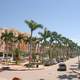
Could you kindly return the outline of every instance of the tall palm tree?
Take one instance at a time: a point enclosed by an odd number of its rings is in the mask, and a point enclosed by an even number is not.
[[[40,24],[39,24],[36,22],[32,20],[28,21],[29,20],[25,20],[25,22],[28,26],[30,29],[31,34],[30,37],[30,57],[32,54],[32,42],[33,32],[39,28],[43,28],[44,27]],[[29,60],[29,62],[30,62],[30,61]]]
[[[32,39],[33,31],[34,31],[39,28],[43,28],[44,27],[40,24],[39,24],[32,20],[28,21],[29,20],[25,20],[25,22],[28,26],[29,27],[31,32],[31,36],[30,36]]]
[[[47,52],[49,59],[50,57],[50,53],[48,52],[49,50],[49,40],[48,40],[50,36],[50,32],[51,31],[47,30],[47,28],[44,28],[44,32],[39,32],[39,34],[41,37],[43,50],[43,54],[44,56]]]
[[[69,43],[70,53],[70,57],[73,57],[73,54],[74,56],[77,50],[77,43],[74,43],[72,40],[68,40],[71,41]]]
[[[58,53],[59,52],[55,50],[57,50],[58,48],[58,46],[57,45],[59,40],[58,39],[58,33],[54,31],[55,32],[51,32],[50,37],[50,38],[49,42],[51,47],[50,46],[50,50],[52,53],[52,58],[56,56],[54,56],[55,54],[58,58]],[[54,53],[54,51],[55,51],[57,52],[57,53],[57,54]]]
[[[19,33],[19,35],[15,37],[15,43],[16,43],[18,48],[22,51],[25,51],[22,49],[22,45],[27,45],[26,48],[30,42],[30,37],[27,36],[21,33],[20,35]],[[27,53],[27,50],[26,51]]]
[[[51,46],[52,45],[53,50],[55,50],[57,53],[57,54],[52,53],[52,54],[56,55],[57,58],[60,54],[60,50],[58,54],[58,52],[58,51],[61,46],[61,42],[60,38],[61,40],[61,35],[54,31],[55,32],[51,32],[50,41]],[[53,52],[54,51],[52,51],[52,52]]]

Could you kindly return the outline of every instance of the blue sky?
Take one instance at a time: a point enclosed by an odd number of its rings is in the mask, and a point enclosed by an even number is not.
[[[29,29],[24,22],[25,19],[29,20],[32,19],[38,23],[41,23],[45,28],[46,26],[49,30],[54,31],[58,31],[56,32],[60,33],[65,36],[78,42],[80,41],[80,0],[0,0],[0,27],[16,28],[17,29],[23,32],[24,30],[24,32],[28,32],[30,31]],[[38,31],[34,32],[35,36],[37,32],[42,31],[43,30],[38,29]]]

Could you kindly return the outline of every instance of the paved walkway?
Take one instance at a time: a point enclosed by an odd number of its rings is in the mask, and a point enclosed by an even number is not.
[[[42,79],[47,80],[63,80],[58,78],[60,75],[68,74],[70,72],[69,68],[71,67],[71,64],[75,64],[78,60],[77,56],[76,58],[71,59],[65,62],[67,66],[67,71],[63,72],[59,72],[57,71],[58,65],[59,64],[47,67],[43,68],[45,69],[39,70],[34,70],[20,71],[4,71],[0,73],[0,77],[3,78],[7,79],[5,80],[10,80],[14,77],[18,77],[22,79],[23,80],[38,80]],[[5,79],[0,79],[0,80],[4,80]]]

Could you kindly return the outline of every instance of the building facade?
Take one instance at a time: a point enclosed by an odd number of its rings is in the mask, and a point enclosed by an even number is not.
[[[16,37],[21,34],[25,36],[28,36],[29,38],[30,34],[28,33],[21,32],[19,31],[14,29],[10,29],[0,28],[0,58],[5,58],[7,54],[6,49],[6,45],[4,41],[1,39],[2,33],[5,33],[5,31],[10,32],[12,32],[15,36]],[[19,43],[15,43],[7,46],[10,51],[12,45],[13,48],[18,48],[22,51],[24,52],[28,52],[29,48],[28,50],[28,43],[26,44],[25,45],[24,41],[23,41]],[[11,51],[11,54],[8,54],[9,56],[10,58],[10,56],[13,57],[13,53]]]

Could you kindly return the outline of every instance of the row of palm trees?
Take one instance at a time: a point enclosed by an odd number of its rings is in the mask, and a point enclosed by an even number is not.
[[[25,42],[26,46],[28,42],[29,46],[30,45],[29,47],[30,49],[28,53],[29,53],[29,57],[30,55],[33,61],[34,59],[34,62],[36,57],[34,57],[36,54],[41,55],[42,59],[45,57],[48,57],[50,59],[57,58],[55,59],[60,58],[62,57],[67,59],[71,57],[77,56],[78,55],[80,50],[80,45],[79,47],[76,43],[69,39],[54,31],[52,32],[46,28],[44,28],[43,32],[41,32],[37,33],[41,36],[39,37],[33,37],[33,33],[36,29],[41,28],[42,30],[43,26],[40,24],[39,24],[36,22],[32,20],[28,21],[30,20],[25,20],[25,22],[28,26],[30,29],[31,33],[29,37],[27,36],[22,35],[24,34],[20,34],[17,36],[15,36],[13,32],[8,32],[6,29],[4,34],[3,32],[0,39],[2,41],[0,42],[5,42],[6,47],[5,49],[6,53],[13,53],[14,56],[14,54],[16,55],[16,59],[18,59],[20,51],[19,53],[18,50],[17,51],[16,53],[16,49],[18,49],[19,49],[19,47],[15,47],[15,45],[19,45],[19,43]],[[29,63],[31,61],[30,59]],[[37,53],[36,51],[37,49]]]
[[[46,27],[43,32],[39,32],[40,37],[38,39],[37,37],[35,41],[38,41],[38,45],[40,45],[43,50],[43,55],[47,55],[48,53],[48,56],[50,59],[56,57],[66,57],[68,59],[70,57],[76,56],[78,54],[80,50],[80,46],[76,45],[78,44],[69,39],[65,37],[60,34],[58,34],[58,33],[54,31],[52,32],[48,30],[47,29]],[[31,37],[30,41],[31,43],[30,44],[32,45],[32,37],[33,39],[32,35],[33,31],[34,31],[38,28],[42,28],[44,27],[40,24],[38,24],[32,20],[29,21],[25,20],[26,24],[27,24],[31,31]],[[32,49],[30,50],[32,51]],[[32,54],[32,52],[30,53]]]
[[[77,54],[76,53],[74,54],[74,52],[77,52],[79,50],[79,46],[71,40],[69,40],[69,39],[63,36],[62,35],[57,33],[57,32],[50,32],[49,30],[45,29],[43,33],[39,33],[41,35],[42,41],[44,45],[44,48],[48,47],[49,48],[49,52],[48,53],[49,53],[49,55],[51,55],[50,57],[52,57],[53,54],[54,54],[54,52],[55,52],[55,54],[58,57],[58,55],[61,56],[65,57],[66,56],[66,57],[70,57]],[[55,51],[57,51],[57,53]],[[52,54],[52,55],[51,55]]]

